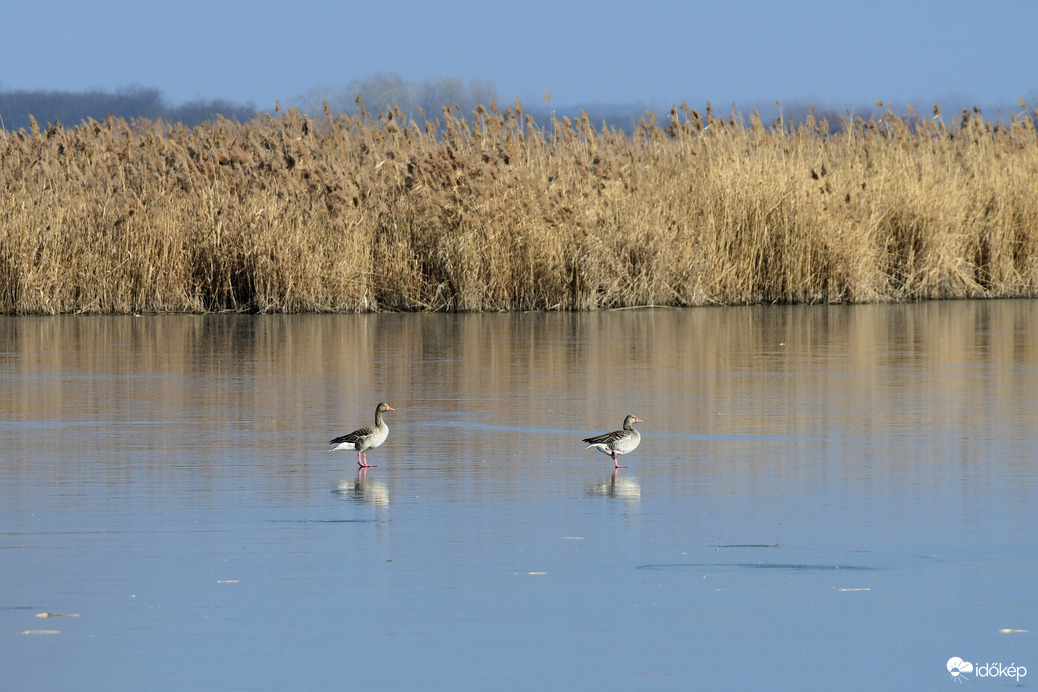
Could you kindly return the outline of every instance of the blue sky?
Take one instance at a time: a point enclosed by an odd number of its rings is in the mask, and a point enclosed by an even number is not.
[[[432,78],[484,79],[493,83],[502,100],[540,101],[548,89],[555,104],[639,104],[662,108],[685,100],[690,106],[810,101],[830,106],[872,104],[876,98],[919,106],[952,101],[1015,107],[1018,96],[1038,100],[1038,0],[874,0],[859,2],[711,0],[707,2],[524,0],[506,3],[448,0],[365,2],[318,2],[311,0],[177,0],[162,3],[54,0],[7,13],[0,29],[0,89],[113,90],[135,85],[158,88],[173,104],[196,99],[228,99],[270,109],[276,99],[289,106],[313,87],[336,87],[380,73],[394,73],[413,83]]]

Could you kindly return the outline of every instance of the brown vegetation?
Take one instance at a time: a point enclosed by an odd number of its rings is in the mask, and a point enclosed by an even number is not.
[[[76,127],[0,133],[0,312],[17,313],[184,311],[307,311],[581,309],[622,306],[760,302],[873,301],[1038,295],[1038,135],[1028,115],[997,123],[965,110],[954,121],[887,112],[867,120],[773,122],[676,108],[662,125],[650,114],[633,135],[567,118],[539,128],[518,104],[505,110],[478,108],[471,119],[449,111],[422,128],[393,111],[371,115],[307,117],[294,110],[245,122],[215,121],[190,129],[157,122],[91,121]]]

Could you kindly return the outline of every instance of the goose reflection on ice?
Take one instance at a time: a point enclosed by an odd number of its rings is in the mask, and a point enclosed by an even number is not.
[[[612,474],[604,480],[590,485],[586,494],[592,497],[605,497],[622,499],[632,504],[640,503],[641,491],[640,485],[635,479],[618,474],[618,470],[614,470]]]
[[[380,509],[388,507],[389,501],[389,494],[386,485],[379,481],[367,478],[367,468],[361,467],[358,471],[356,478],[343,478],[336,480],[334,493],[347,496],[356,501],[367,504],[371,504]]]

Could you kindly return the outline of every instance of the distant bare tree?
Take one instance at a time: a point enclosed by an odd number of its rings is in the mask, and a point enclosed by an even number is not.
[[[470,80],[468,84],[457,78],[431,78],[416,84],[407,81],[395,74],[379,73],[364,79],[355,79],[341,87],[316,87],[300,98],[302,110],[312,113],[320,113],[326,101],[332,113],[357,113],[357,98],[370,113],[389,108],[400,108],[407,117],[420,122],[427,118],[438,117],[443,107],[458,107],[466,114],[471,114],[477,105],[489,105],[490,100],[497,100],[496,89],[491,81],[476,79]]]

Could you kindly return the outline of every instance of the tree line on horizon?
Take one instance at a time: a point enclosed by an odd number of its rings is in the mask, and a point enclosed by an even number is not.
[[[221,117],[244,123],[261,113],[273,113],[278,107],[297,108],[305,114],[317,116],[325,112],[354,115],[366,112],[376,115],[381,111],[394,109],[423,126],[426,120],[441,117],[444,108],[465,116],[471,115],[479,105],[502,104],[496,88],[491,82],[475,79],[465,82],[455,78],[437,78],[411,83],[396,74],[379,73],[364,79],[355,79],[340,87],[315,86],[304,94],[264,108],[223,99],[196,100],[181,104],[169,103],[156,88],[135,86],[113,91],[0,90],[0,131],[31,130],[33,119],[41,129],[56,122],[71,128],[89,120],[104,121],[109,115],[129,121],[144,120],[178,123],[190,128]],[[645,114],[646,108],[631,104],[598,104],[586,107],[595,120],[624,131],[632,131]],[[582,108],[572,107],[556,110],[547,101],[525,107],[539,123],[546,124],[553,115],[579,115]]]
[[[134,86],[112,92],[96,89],[84,91],[31,90],[0,90],[0,122],[4,130],[11,132],[31,128],[31,117],[41,126],[56,123],[72,127],[91,119],[101,122],[110,115],[130,121],[143,119],[160,120],[192,127],[220,116],[244,122],[256,116],[258,110],[253,104],[244,104],[222,99],[189,101],[181,104],[170,104],[156,88]]]
[[[393,110],[424,127],[425,121],[441,118],[446,107],[454,116],[471,117],[477,107],[494,103],[503,108],[514,104],[504,102],[493,82],[480,79],[432,78],[412,83],[394,73],[378,73],[337,87],[317,86],[303,94],[266,108],[225,99],[197,100],[176,104],[167,101],[158,88],[132,86],[113,91],[0,90],[0,131],[30,130],[34,119],[40,128],[56,122],[70,128],[89,120],[102,121],[110,115],[131,122],[135,120],[162,121],[191,128],[222,117],[236,122],[246,122],[261,114],[275,112],[279,106],[297,109],[313,117],[324,113],[357,115],[363,112],[373,114]],[[634,132],[650,111],[664,114],[677,104],[596,103],[555,105],[546,94],[546,99],[523,104],[523,109],[542,127],[550,127],[553,118],[581,118],[585,112],[592,123],[627,133]],[[868,118],[881,113],[889,106],[864,104],[853,107],[815,106],[799,101],[792,103],[744,104],[737,109],[744,114],[757,113],[764,121],[789,126],[804,122],[808,117],[827,120],[837,130],[844,115]],[[981,110],[973,103],[941,104],[947,114],[966,109],[978,114]],[[1008,118],[1012,113],[986,107],[986,111],[997,110],[996,120]],[[919,113],[925,112],[932,104],[919,103]]]
[[[315,116],[325,112],[354,115],[366,112],[376,115],[381,111],[394,109],[421,125],[428,119],[440,118],[445,107],[455,115],[469,117],[478,106],[489,106],[491,102],[507,108],[493,82],[479,79],[434,78],[412,83],[395,74],[379,73],[364,79],[356,79],[337,87],[318,86],[281,104],[271,104],[269,108],[224,99],[198,100],[175,104],[166,100],[158,88],[134,86],[112,91],[0,90],[0,131],[31,130],[33,119],[41,128],[56,122],[70,128],[89,120],[102,121],[110,115],[130,121],[139,120],[162,121],[191,128],[220,117],[243,123],[262,113],[272,113],[280,106],[297,108],[303,113]],[[522,108],[542,126],[549,126],[553,117],[580,117],[584,111],[592,122],[629,133],[634,131],[650,109],[649,105],[630,103],[600,103],[576,105],[555,105],[548,98],[534,103],[524,103]],[[788,122],[801,122],[811,110],[810,103],[797,103],[783,107],[775,103],[745,109],[757,110],[765,120],[783,118]],[[816,109],[815,115],[837,123],[842,112],[834,109]],[[854,110],[865,117],[872,113],[872,106]],[[665,114],[673,104],[661,105],[658,112]]]

